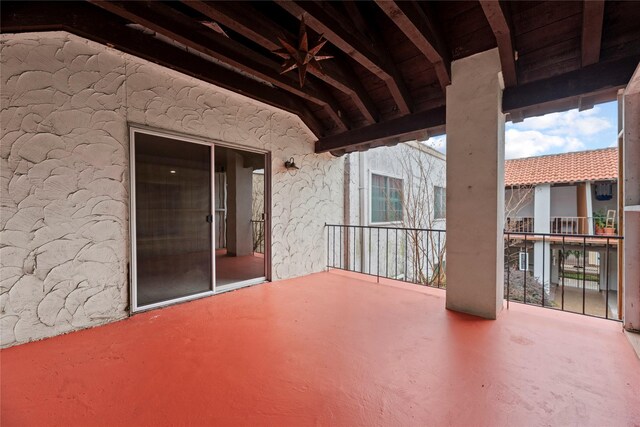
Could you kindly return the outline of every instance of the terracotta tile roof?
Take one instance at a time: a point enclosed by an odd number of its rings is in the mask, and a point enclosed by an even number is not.
[[[562,183],[603,180],[616,180],[618,176],[618,157],[617,148],[602,149],[569,153],[508,160],[505,163],[505,186],[526,185],[548,183]]]

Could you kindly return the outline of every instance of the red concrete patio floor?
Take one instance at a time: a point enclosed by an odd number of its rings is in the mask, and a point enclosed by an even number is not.
[[[405,285],[390,286],[331,272],[249,288],[134,316],[126,321],[2,350],[2,426],[193,425],[361,426],[462,425],[570,425],[619,426],[640,425],[640,362],[624,337],[619,323],[514,304],[494,322],[444,310],[444,292]]]

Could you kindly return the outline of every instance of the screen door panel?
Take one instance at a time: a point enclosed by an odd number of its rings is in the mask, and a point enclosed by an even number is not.
[[[136,261],[136,282],[137,306],[140,307],[190,296],[212,290],[212,224],[211,147],[142,133],[137,133],[135,139]]]

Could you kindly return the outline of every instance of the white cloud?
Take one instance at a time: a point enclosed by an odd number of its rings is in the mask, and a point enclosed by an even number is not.
[[[439,135],[441,136],[437,136],[431,137],[425,141],[423,142],[432,148],[436,150],[446,154],[446,135]]]
[[[603,140],[610,140],[610,133],[615,131],[613,123],[615,119],[598,106],[590,110],[579,112],[577,109],[558,113],[553,113],[538,117],[529,118],[520,123],[510,123],[506,124],[505,141],[505,157],[509,159],[569,152],[603,147]],[[428,138],[424,143],[441,152],[446,154],[446,135]],[[615,146],[616,142],[610,145]]]
[[[505,133],[505,155],[507,159],[527,157],[553,153],[560,153],[580,150],[585,148],[585,144],[577,138],[572,136],[567,136],[551,135],[535,130],[528,130],[508,129]]]
[[[538,117],[528,118],[521,123],[508,125],[522,130],[543,130],[552,135],[592,136],[613,127],[613,124],[608,120],[602,117],[599,107],[594,107],[593,109],[580,112],[576,109],[558,113],[553,113]]]
[[[540,131],[528,130],[523,131],[515,129],[508,129],[505,133],[505,155],[507,159],[526,157],[555,153],[574,151],[585,149],[585,144],[577,138],[569,136],[549,135]],[[425,141],[423,143],[441,152],[446,154],[446,135],[432,137]]]

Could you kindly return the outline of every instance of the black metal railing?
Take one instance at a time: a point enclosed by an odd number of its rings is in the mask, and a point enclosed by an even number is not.
[[[251,220],[252,232],[253,252],[258,253],[264,254],[265,236],[265,232],[264,228],[265,220]]]
[[[614,320],[620,320],[618,285],[618,244],[622,240],[621,236],[504,231],[505,255],[504,289],[507,304],[516,302]],[[326,224],[327,234],[327,267],[428,286],[446,289],[446,230],[426,229],[385,226],[369,226]]]
[[[376,226],[367,226],[326,224],[327,234],[327,267],[339,269],[417,284],[446,289],[446,230]]]
[[[537,233],[518,231],[504,231],[504,291],[508,306],[510,301],[614,320],[620,320],[618,285],[618,245],[623,236],[552,233]],[[446,231],[435,229],[327,224],[327,267],[446,289]]]
[[[622,240],[621,236],[551,233],[535,233],[515,231],[504,232],[505,242],[505,296],[508,305],[511,301],[610,319],[620,320],[618,297],[617,274],[618,268],[617,255],[618,243]]]

